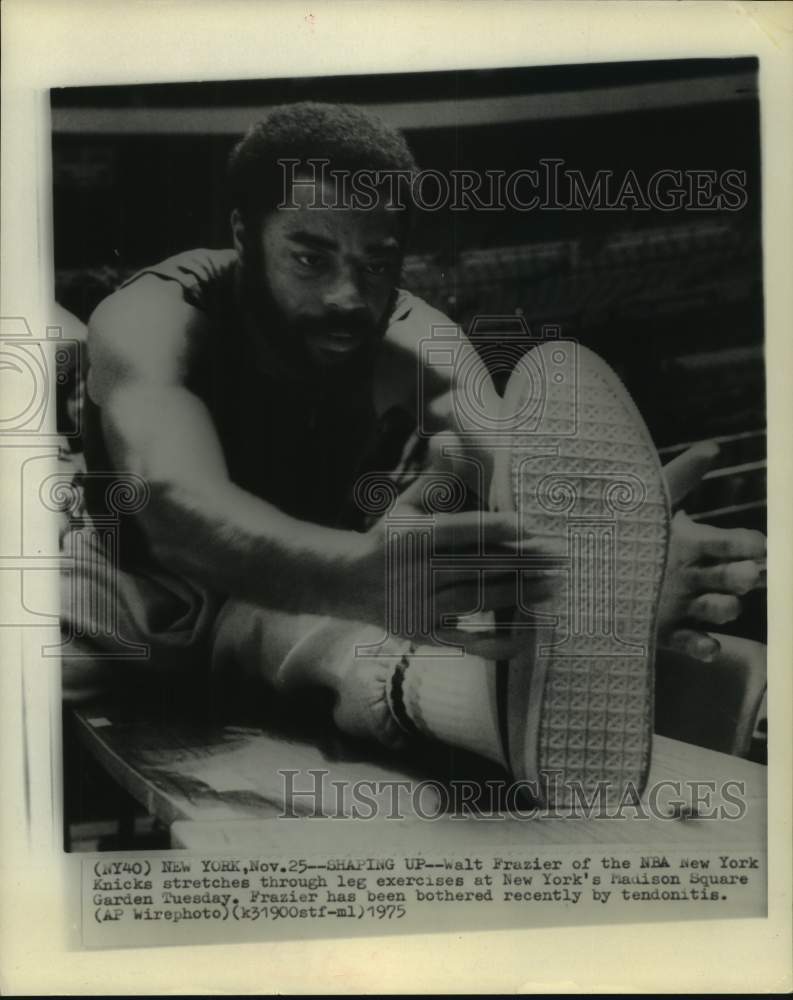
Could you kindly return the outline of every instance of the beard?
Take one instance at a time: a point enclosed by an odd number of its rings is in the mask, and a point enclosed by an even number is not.
[[[397,289],[393,289],[387,308],[380,323],[374,323],[366,313],[354,312],[343,314],[333,311],[296,317],[287,315],[274,297],[265,278],[264,256],[260,249],[252,255],[246,247],[245,258],[240,267],[240,283],[244,308],[253,321],[253,333],[263,353],[271,357],[301,381],[311,382],[324,380],[329,372],[333,372],[333,382],[343,391],[347,391],[351,382],[357,382],[370,376],[396,301]],[[315,345],[322,339],[335,336],[354,338],[355,348],[336,356],[318,351]]]

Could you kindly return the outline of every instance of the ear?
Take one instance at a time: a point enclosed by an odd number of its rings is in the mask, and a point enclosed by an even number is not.
[[[234,247],[240,260],[243,261],[244,257],[244,249],[246,241],[246,236],[244,223],[238,209],[234,209],[231,214],[230,220]]]

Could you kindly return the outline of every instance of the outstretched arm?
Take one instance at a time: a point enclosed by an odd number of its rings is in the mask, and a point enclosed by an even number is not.
[[[231,482],[219,438],[210,413],[203,401],[186,387],[202,331],[202,314],[184,302],[176,286],[150,275],[105,300],[92,316],[89,331],[90,370],[88,392],[101,411],[102,431],[114,469],[140,474],[150,486],[151,499],[139,518],[155,559],[170,569],[235,598],[290,611],[337,615],[382,624],[389,582],[382,524],[364,534],[336,530],[297,520]],[[458,552],[477,546],[482,528],[491,545],[515,544],[515,525],[501,514],[472,519],[464,513],[438,516],[438,534]],[[434,617],[466,608],[474,580],[463,575],[433,598]]]
[[[202,332],[202,314],[183,301],[177,287],[152,276],[143,278],[105,300],[92,316],[89,328],[90,371],[87,391],[101,410],[102,431],[113,467],[144,477],[152,496],[139,518],[155,559],[168,568],[204,583],[218,591],[277,606],[325,609],[330,595],[344,593],[343,583],[361,552],[358,536],[299,521],[236,486],[230,479],[215,425],[205,403],[185,386]]]

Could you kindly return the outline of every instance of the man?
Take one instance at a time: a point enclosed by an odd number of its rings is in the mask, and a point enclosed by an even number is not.
[[[149,669],[180,666],[194,671],[210,660],[219,671],[242,667],[279,685],[323,683],[337,690],[336,719],[342,729],[396,746],[416,731],[463,743],[521,769],[498,735],[498,720],[472,719],[494,682],[493,660],[524,662],[514,676],[530,676],[537,630],[516,628],[510,611],[517,603],[514,558],[524,559],[520,599],[524,612],[558,597],[561,520],[538,532],[519,509],[519,490],[489,510],[497,454],[484,435],[460,434],[458,401],[475,385],[482,408],[497,416],[503,407],[472,347],[460,336],[456,364],[433,364],[422,357],[421,344],[449,319],[397,286],[410,217],[389,183],[375,183],[371,207],[351,207],[304,166],[323,159],[337,177],[365,170],[376,178],[411,175],[416,163],[400,134],[356,108],[299,103],[276,109],[238,144],[230,161],[233,251],[193,251],[142,271],[100,305],[90,321],[85,435],[87,504],[92,515],[121,514],[119,568],[100,549],[76,571],[77,588],[118,589],[117,633],[104,638],[118,653],[118,640],[147,645]],[[585,352],[594,426],[618,398],[619,420],[644,456],[636,470],[652,478],[658,500],[651,607],[640,664],[644,729],[656,625],[662,640],[712,654],[714,640],[676,624],[692,615],[718,623],[738,614],[737,595],[754,584],[765,541],[754,533],[692,533],[690,522],[679,521],[663,600],[660,591],[667,555],[668,504],[654,453],[647,459],[646,433],[615,378]],[[465,480],[465,509],[432,512],[434,550],[453,560],[447,573],[411,572],[428,583],[416,609],[428,628],[382,643],[386,610],[403,585],[404,565],[386,555],[390,513],[367,525],[354,491],[366,472],[405,466],[407,440],[416,425],[438,433],[430,445],[429,468]],[[68,689],[86,694],[120,672],[115,660],[102,661],[101,629],[84,627],[95,612],[67,597],[66,616],[73,630],[94,633],[81,656],[66,660]],[[419,477],[395,503],[407,517],[429,513]],[[695,452],[671,469],[671,479],[691,485],[711,458]],[[116,507],[114,487],[125,480],[141,488],[140,509],[128,516]],[[420,656],[428,641],[455,641],[466,650],[461,661]],[[536,681],[517,698],[524,725],[532,704],[547,715]],[[477,607],[485,628],[461,628],[454,620]],[[463,687],[468,693],[450,716],[446,708]],[[699,566],[704,552],[719,555],[715,568]],[[483,553],[492,559],[485,575],[475,561]],[[421,674],[423,695],[409,686]],[[523,408],[530,389],[517,386]],[[477,485],[465,470],[479,469]]]

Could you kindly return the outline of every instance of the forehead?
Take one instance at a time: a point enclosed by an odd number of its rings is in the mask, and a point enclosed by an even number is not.
[[[290,196],[293,207],[280,207],[265,219],[265,235],[301,241],[308,235],[343,246],[355,245],[360,247],[395,246],[399,243],[403,225],[403,211],[385,205],[384,199],[370,209],[335,207],[342,204],[343,194],[332,185],[319,183],[316,188],[306,185],[297,185]]]

